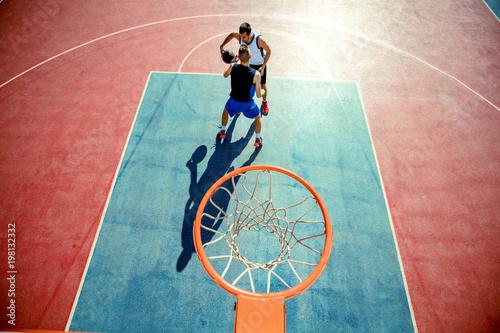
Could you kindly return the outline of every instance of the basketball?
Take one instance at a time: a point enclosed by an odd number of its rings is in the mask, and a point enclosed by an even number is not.
[[[222,58],[225,63],[229,64],[233,62],[235,55],[232,50],[225,50],[222,55]]]

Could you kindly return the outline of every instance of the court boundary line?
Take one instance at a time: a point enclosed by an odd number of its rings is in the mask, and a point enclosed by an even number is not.
[[[290,79],[302,81],[313,80],[311,81],[326,82],[331,82],[331,80],[327,79],[317,76],[304,77],[296,76],[267,76],[273,79],[283,80],[284,79]],[[154,73],[161,74],[174,74],[197,75],[218,76],[222,76],[222,72],[220,73],[214,73],[192,72],[180,72],[168,71],[154,70],[149,73],[156,74]],[[339,79],[335,79],[332,81],[338,82],[357,83],[357,80]]]
[[[149,72],[153,74],[155,73],[162,74],[174,74],[199,75],[218,76],[222,76],[222,72],[220,73],[215,73],[191,72],[179,72],[169,71],[153,70]],[[277,79],[287,79],[300,80],[304,81],[311,80],[325,82],[330,82],[330,80],[324,79],[318,76],[319,77],[312,77],[314,76],[306,77],[302,77],[296,76],[298,77],[284,76],[269,76],[270,78]],[[356,80],[338,79],[334,79],[335,82],[347,82],[354,83],[359,82]]]
[[[496,17],[499,22],[500,22],[500,17],[498,16],[497,15],[487,2],[484,0],[483,1],[483,2],[489,10],[490,10],[494,17]]]
[[[412,303],[411,298],[404,267],[394,226],[393,220],[387,195],[379,162],[378,156],[376,151],[372,134],[369,121],[366,112],[361,92],[361,88],[358,83],[356,83],[358,96],[362,107],[367,129],[369,136],[372,149],[376,165],[384,200],[393,237],[393,239],[396,250],[406,295],[407,296],[408,306],[414,329],[414,333],[418,333],[418,329]]]
[[[129,131],[128,136],[126,141],[116,170],[113,179],[105,204],[99,223],[87,261],[78,287],[77,292],[74,298],[73,303],[70,314],[65,327],[65,332],[69,331],[81,293],[90,265],[102,227],[105,216],[106,218],[107,211],[114,189],[123,161],[131,136],[133,130],[139,113],[139,110],[142,105],[146,90],[150,82],[151,72],[150,72],[142,93],[142,95],[135,113],[133,121]]]
[[[148,87],[153,74],[185,75],[218,76],[222,74],[208,73],[182,72],[162,71],[150,71],[145,85],[128,134],[113,180],[100,220],[82,277],[80,281],[76,296],[75,296],[70,314],[66,325],[65,332],[69,332],[72,322],[87,275],[96,247],[97,243],[108,208],[120,170],[123,164],[124,157],[141,107]],[[356,84],[357,94],[360,101],[365,121],[365,125],[370,139],[371,148],[373,152],[379,178],[379,183],[381,187],[384,199],[386,211],[388,215],[389,223],[396,251],[402,280],[406,295],[414,332],[418,333],[418,328],[417,326],[405,272],[394,227],[392,216],[390,209],[377,155],[368,119],[362,97],[359,82],[355,80],[314,79],[306,78],[278,77],[273,77],[282,80],[289,80],[312,81],[322,82],[334,84],[333,82],[343,82]],[[341,103],[342,108],[344,108],[343,102],[337,92],[336,96]]]

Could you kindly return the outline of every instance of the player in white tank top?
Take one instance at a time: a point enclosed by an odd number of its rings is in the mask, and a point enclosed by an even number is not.
[[[250,60],[250,65],[261,65],[264,63],[265,57],[264,49],[263,48],[259,48],[258,43],[259,37],[262,35],[251,32],[251,36],[252,34],[251,40],[248,44],[245,42],[240,38],[240,45],[244,44],[248,46],[252,55],[252,57]]]
[[[267,72],[267,64],[271,55],[271,49],[265,40],[258,34],[252,33],[250,25],[246,22],[240,25],[239,32],[233,32],[228,35],[220,46],[221,58],[224,51],[224,46],[234,38],[241,44],[244,44],[248,45],[252,56],[250,66],[255,69],[259,70],[261,77],[261,85],[265,92],[263,96],[262,109],[264,115],[268,115],[269,109],[267,99],[267,88],[266,84]]]

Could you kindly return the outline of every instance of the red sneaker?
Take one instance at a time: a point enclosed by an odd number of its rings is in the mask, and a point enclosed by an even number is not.
[[[225,135],[226,131],[225,130],[221,130],[220,129],[219,134],[220,139],[225,139],[226,136]]]
[[[256,138],[255,141],[254,145],[255,147],[259,147],[262,146],[262,141],[263,141],[261,137],[260,138]]]
[[[268,115],[269,111],[268,103],[267,101],[263,101],[262,104],[263,113],[264,115]]]

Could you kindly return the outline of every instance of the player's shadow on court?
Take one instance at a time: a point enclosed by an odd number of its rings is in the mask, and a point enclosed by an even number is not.
[[[205,157],[207,153],[207,147],[203,145],[197,148],[186,165],[191,173],[191,180],[189,188],[190,197],[186,203],[181,236],[181,241],[183,250],[178,259],[177,264],[177,271],[181,271],[186,267],[195,251],[193,236],[193,225],[200,202],[210,187],[219,179],[227,173],[235,169],[232,165],[233,161],[239,156],[248,144],[254,133],[254,125],[252,123],[245,137],[233,142],[231,140],[235,124],[238,118],[238,114],[233,119],[226,132],[226,138],[221,141],[218,137],[215,146],[215,150],[212,155],[208,160],[206,169],[198,181],[198,165]],[[230,195],[225,191],[217,191],[212,197],[213,201],[225,212],[230,201]],[[254,161],[260,151],[261,147],[259,147],[251,154],[249,158],[241,167],[251,165]],[[205,213],[215,216],[220,215],[220,211],[212,205],[206,204]],[[202,239],[203,243],[208,241],[213,237],[213,233],[202,228]],[[222,219],[216,224],[212,225],[202,224],[216,230],[223,220]],[[229,181],[224,186],[232,193],[233,189]],[[234,180],[238,182],[239,177]]]

